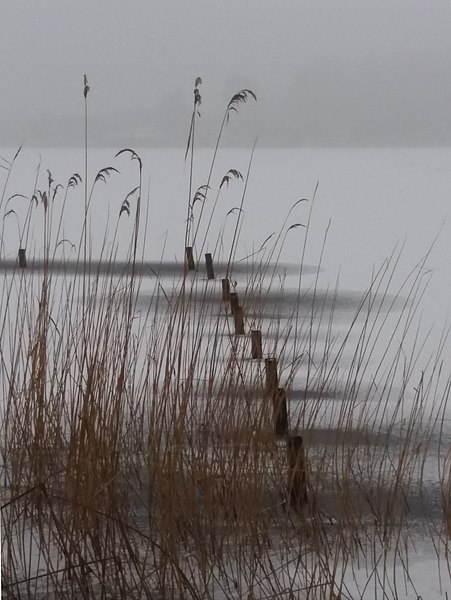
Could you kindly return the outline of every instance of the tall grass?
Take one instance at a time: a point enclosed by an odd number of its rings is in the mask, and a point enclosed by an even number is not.
[[[397,288],[394,283],[399,253],[394,252],[371,278],[366,293],[357,301],[345,329],[334,320],[342,299],[339,288],[324,292],[320,286],[320,261],[312,283],[306,285],[306,266],[302,257],[298,284],[287,290],[278,265],[286,235],[296,229],[307,239],[311,218],[297,202],[303,223],[290,223],[291,211],[280,230],[245,262],[237,262],[236,250],[250,169],[244,179],[235,168],[218,176],[219,185],[214,191],[215,163],[222,133],[232,112],[253,93],[246,89],[232,97],[222,122],[207,181],[199,198],[203,209],[194,223],[192,179],[195,123],[199,101],[196,95],[187,152],[191,156],[189,209],[185,241],[196,242],[211,189],[216,194],[199,247],[199,255],[207,242],[215,248],[216,281],[207,281],[201,265],[192,273],[180,266],[180,274],[171,280],[142,261],[147,219],[142,224],[143,162],[134,149],[119,150],[116,161],[129,157],[138,164],[137,184],[120,203],[114,240],[122,218],[135,218],[126,262],[104,243],[98,262],[87,254],[90,201],[86,145],[84,226],[76,265],[55,258],[66,244],[52,218],[53,202],[65,200],[83,180],[77,173],[69,179],[64,194],[48,172],[46,192],[34,191],[40,207],[28,213],[22,231],[42,212],[45,268],[34,273],[3,260],[1,315],[2,588],[6,598],[351,598],[415,596],[417,582],[408,562],[420,534],[432,542],[439,566],[447,552],[450,517],[449,467],[444,420],[451,381],[442,361],[445,333],[433,358],[424,363],[416,315],[425,289],[424,258]],[[289,436],[303,435],[305,452],[294,464],[287,451],[287,437],[275,435],[274,407],[265,382],[265,360],[250,360],[250,329],[262,329],[264,358],[277,359],[279,385],[286,390],[290,407]],[[244,186],[231,239],[212,229],[212,216],[226,184]],[[221,299],[218,281],[232,275],[239,280],[247,335],[235,335],[230,305]],[[120,176],[118,167],[100,169],[90,186],[111,185],[108,175]],[[302,494],[292,485],[297,476],[306,486]],[[449,573],[441,571],[444,592],[449,584]],[[434,469],[435,487],[427,485]],[[7,177],[2,200],[9,194]],[[145,293],[145,310],[139,303]]]

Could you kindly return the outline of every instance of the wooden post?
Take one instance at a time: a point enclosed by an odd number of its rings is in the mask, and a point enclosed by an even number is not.
[[[229,295],[231,310],[232,314],[235,314],[236,311],[239,306],[238,294],[235,292],[230,292]]]
[[[209,279],[213,279],[215,278],[213,266],[212,254],[210,253],[206,253],[205,256],[207,272],[207,278]]]
[[[26,249],[20,248],[18,252],[19,267],[22,268],[26,268],[27,266],[26,253]]]
[[[263,359],[262,344],[262,337],[261,330],[251,330],[251,354],[253,359]]]
[[[284,388],[278,388],[277,394],[275,398],[274,405],[274,412],[275,432],[277,436],[284,436],[288,434],[288,416],[286,394]]]
[[[277,359],[273,358],[266,358],[265,361],[266,383],[266,391],[267,395],[274,399],[278,389]]]
[[[306,503],[308,499],[307,488],[307,467],[302,436],[293,436],[288,438],[287,444],[288,456],[288,491],[290,502],[296,510],[301,509]]]
[[[195,265],[193,253],[193,247],[189,246],[185,248],[186,254],[186,258],[188,269],[189,270],[195,270]]]
[[[230,298],[230,282],[228,278],[224,278],[226,279],[222,279],[221,284],[222,282],[222,300],[227,302]]]
[[[235,335],[244,335],[245,331],[244,330],[244,320],[243,309],[241,306],[237,306],[234,313],[235,327]]]

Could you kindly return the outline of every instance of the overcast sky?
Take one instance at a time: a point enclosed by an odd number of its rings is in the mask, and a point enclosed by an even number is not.
[[[83,73],[87,74],[91,88],[89,103],[92,145],[183,145],[188,130],[195,77],[203,77],[199,141],[206,144],[212,141],[229,98],[242,87],[250,88],[258,95],[258,104],[244,106],[228,131],[229,144],[249,144],[258,132],[260,146],[320,145],[451,145],[451,12],[449,0],[0,0],[0,146],[25,144],[73,146],[81,143],[83,128]]]

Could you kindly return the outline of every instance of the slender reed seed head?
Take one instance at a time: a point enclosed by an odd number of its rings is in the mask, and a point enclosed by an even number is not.
[[[202,79],[198,76],[195,81],[194,98],[194,108],[195,108],[201,104],[202,99],[198,86],[202,84]]]
[[[86,74],[84,74],[84,89],[83,93],[85,100],[87,97],[88,93],[90,89],[87,78]]]
[[[242,173],[235,169],[229,169],[229,170],[225,176],[224,174],[224,176],[219,187],[221,190],[224,184],[226,184],[228,188],[228,186],[232,178],[232,177],[236,179],[241,179],[243,182],[243,178]]]
[[[252,91],[248,89],[243,89],[236,93],[231,99],[227,106],[226,113],[226,122],[229,123],[230,114],[233,112],[237,113],[239,104],[245,104],[250,97],[256,101],[257,101],[256,94]]]

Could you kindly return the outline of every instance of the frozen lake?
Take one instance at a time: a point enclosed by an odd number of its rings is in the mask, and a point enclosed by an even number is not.
[[[304,271],[303,287],[317,286],[322,291],[338,286],[340,298],[333,319],[349,323],[349,315],[377,272],[392,253],[399,258],[389,291],[393,295],[401,289],[401,298],[408,294],[409,282],[401,288],[407,276],[420,262],[419,275],[427,286],[418,310],[423,337],[428,336],[424,352],[433,354],[448,323],[451,292],[451,224],[448,218],[451,193],[451,148],[430,148],[256,149],[243,201],[244,182],[235,179],[221,190],[208,234],[204,237],[205,225],[222,179],[229,169],[238,169],[246,179],[251,152],[247,149],[220,149],[216,162],[195,247],[203,261],[203,252],[213,252],[215,260],[227,261],[232,237],[241,201],[243,210],[235,261],[252,255],[255,262],[263,256],[262,243],[268,251],[279,234],[279,246],[271,258],[293,266],[284,279],[285,289],[297,289],[300,263],[313,268]],[[183,263],[183,254],[190,171],[182,149],[136,149],[143,161],[143,222],[148,208],[144,260]],[[30,256],[42,256],[43,208],[33,208],[29,227],[26,216],[31,202],[23,197],[7,198],[19,193],[30,199],[35,188],[45,190],[48,184],[47,168],[55,182],[65,186],[73,173],[85,174],[82,149],[45,149],[41,152],[25,148],[20,153],[10,177],[2,207],[3,216],[12,208],[16,212],[3,218],[2,257],[15,261],[20,237]],[[115,167],[120,173],[113,172],[95,186],[90,205],[89,234],[89,254],[94,258],[114,250],[118,260],[124,260],[129,249],[134,218],[118,217],[123,200],[137,185],[137,164],[127,153],[115,158],[118,149],[90,149],[88,193],[97,172],[104,167]],[[65,190],[59,190],[53,203],[53,245],[63,239],[56,252],[56,258],[75,259],[80,248],[80,234],[83,223],[83,184],[69,190],[63,217],[59,220]],[[213,150],[201,149],[195,152],[192,193],[207,182]],[[446,364],[450,364],[451,353],[445,344],[442,354]],[[2,149],[0,155],[10,160],[16,150]],[[288,228],[295,224],[307,224],[311,207],[308,236],[304,227]],[[201,202],[193,208],[195,230]],[[300,203],[289,213],[294,204],[302,197],[310,201]],[[316,284],[315,270],[320,261],[320,270]],[[313,208],[312,201],[317,183],[318,188]],[[133,212],[135,197],[129,198]],[[238,289],[243,282],[237,274]],[[0,177],[5,178],[6,171],[1,169]]]
[[[417,397],[419,385],[431,381],[431,402],[447,389],[451,360],[451,351],[446,335],[451,295],[451,227],[448,216],[451,193],[451,149],[447,148],[345,149],[256,149],[246,182],[234,179],[217,194],[224,175],[231,169],[239,170],[245,181],[252,152],[244,149],[220,149],[204,207],[204,215],[194,246],[200,262],[205,251],[223,264],[210,288],[212,320],[220,316],[220,276],[224,275],[237,219],[242,214],[232,277],[243,298],[249,281],[249,264],[268,261],[264,283],[272,286],[261,305],[252,304],[253,318],[265,334],[265,354],[277,354],[281,347],[271,347],[273,337],[287,335],[281,367],[291,389],[290,416],[292,426],[302,429],[306,424],[296,419],[305,399],[314,407],[320,393],[324,395],[324,415],[316,415],[316,424],[330,425],[333,411],[344,404],[352,386],[358,380],[358,389],[351,389],[363,406],[383,397],[391,407],[384,419],[390,420],[395,401],[402,394],[405,410]],[[54,184],[64,185],[50,202],[52,213],[52,241],[56,262],[75,261],[82,248],[80,241],[84,208],[83,184],[70,188],[64,201],[67,182],[74,172],[84,176],[84,151],[76,149],[23,149],[16,160],[1,204],[3,285],[15,293],[19,287],[11,284],[18,247],[26,247],[29,263],[26,277],[33,277],[32,258],[43,258],[44,211],[41,203],[32,201],[34,190],[47,190],[49,168]],[[190,170],[182,149],[136,149],[143,161],[143,200],[141,236],[138,262],[144,262],[142,282],[136,308],[143,315],[154,293],[155,279],[149,265],[161,274],[161,286],[168,298],[178,283],[183,266]],[[125,154],[115,158],[118,149],[92,149],[89,153],[89,254],[95,264],[99,256],[116,256],[118,265],[128,257],[132,236],[136,196],[130,195],[130,218],[119,214],[123,201],[138,184],[137,162]],[[330,388],[318,390],[312,381],[309,394],[304,394],[307,375],[304,366],[289,380],[291,358],[297,353],[310,353],[309,366],[325,361],[325,349],[334,337],[329,364],[339,357],[339,370],[331,367]],[[431,457],[425,463],[424,483],[431,484],[434,518],[440,511],[436,452],[446,458],[450,440],[449,411],[444,410],[442,448],[438,448],[437,430],[430,440]],[[191,197],[207,182],[212,150],[202,149],[195,152]],[[318,343],[314,348],[307,335],[299,348],[293,345],[296,332],[283,329],[290,318],[295,325],[298,305],[308,325],[310,317]],[[369,363],[356,376],[356,348],[362,338],[362,351]],[[365,325],[368,306],[374,301],[372,313],[378,315],[370,336]],[[104,179],[91,187],[98,171],[106,167],[115,167]],[[195,232],[202,200],[193,207]],[[0,155],[7,160],[14,156],[15,150],[2,149]],[[217,198],[217,206],[207,233],[205,226]],[[395,356],[400,366],[396,375],[389,370]],[[436,563],[430,547],[425,552],[431,565]],[[441,366],[440,382],[433,372],[435,364]],[[374,290],[360,304],[372,281]],[[399,432],[407,412],[399,413]],[[7,170],[0,169],[0,190]],[[389,381],[387,393],[379,390]],[[203,283],[200,279],[199,294],[203,295]],[[6,356],[7,336],[2,350]],[[440,598],[438,583],[434,592]]]
[[[293,204],[302,197],[311,200],[317,182],[319,186],[311,221],[306,259],[309,264],[317,264],[325,233],[330,221],[328,237],[322,262],[322,280],[334,284],[340,272],[340,289],[358,291],[366,288],[373,269],[379,267],[397,245],[403,245],[400,277],[427,253],[436,239],[426,266],[434,272],[425,308],[439,325],[447,318],[451,260],[448,249],[451,225],[448,220],[451,185],[451,148],[329,149],[257,149],[253,158],[243,209],[244,217],[237,260],[258,249],[268,235],[279,229]],[[149,205],[149,231],[146,244],[146,257],[158,260],[163,254],[166,260],[182,257],[189,184],[189,161],[185,162],[183,149],[136,149],[143,161],[144,204]],[[137,185],[137,163],[130,161],[128,154],[113,158],[118,149],[91,149],[89,156],[90,187],[95,174],[103,167],[112,166],[120,171],[97,185],[92,198],[92,255],[99,252],[107,224],[111,240],[123,198]],[[83,151],[79,149],[45,149],[40,152],[26,148],[21,151],[12,172],[5,199],[14,194],[33,195],[37,166],[41,164],[37,189],[46,190],[48,168],[56,182],[65,185],[73,173],[84,175]],[[245,177],[251,153],[246,149],[224,149],[219,152],[211,182],[207,203],[213,204],[219,184],[229,169],[238,169]],[[243,183],[233,181],[221,193],[214,221],[204,251],[212,251],[229,210],[240,205]],[[83,216],[83,185],[69,194],[63,227],[65,237],[77,245]],[[305,232],[298,228],[287,235],[281,257],[282,262],[299,264]],[[213,151],[200,148],[194,156],[193,192],[206,182]],[[17,253],[17,226],[12,215],[8,220],[3,236],[4,256],[15,257]],[[28,243],[29,252],[40,253],[41,225],[37,215],[33,220]],[[16,197],[4,210],[14,208],[18,215],[19,227],[23,227],[27,201]],[[307,221],[309,205],[301,203],[293,212],[286,225]],[[124,219],[120,226],[118,258],[121,258],[121,240],[127,239],[132,224]],[[55,220],[64,195],[62,189],[56,197]],[[15,149],[1,149],[0,156],[11,159]],[[6,172],[0,169],[1,184]],[[231,229],[231,222],[226,222],[225,230]]]

